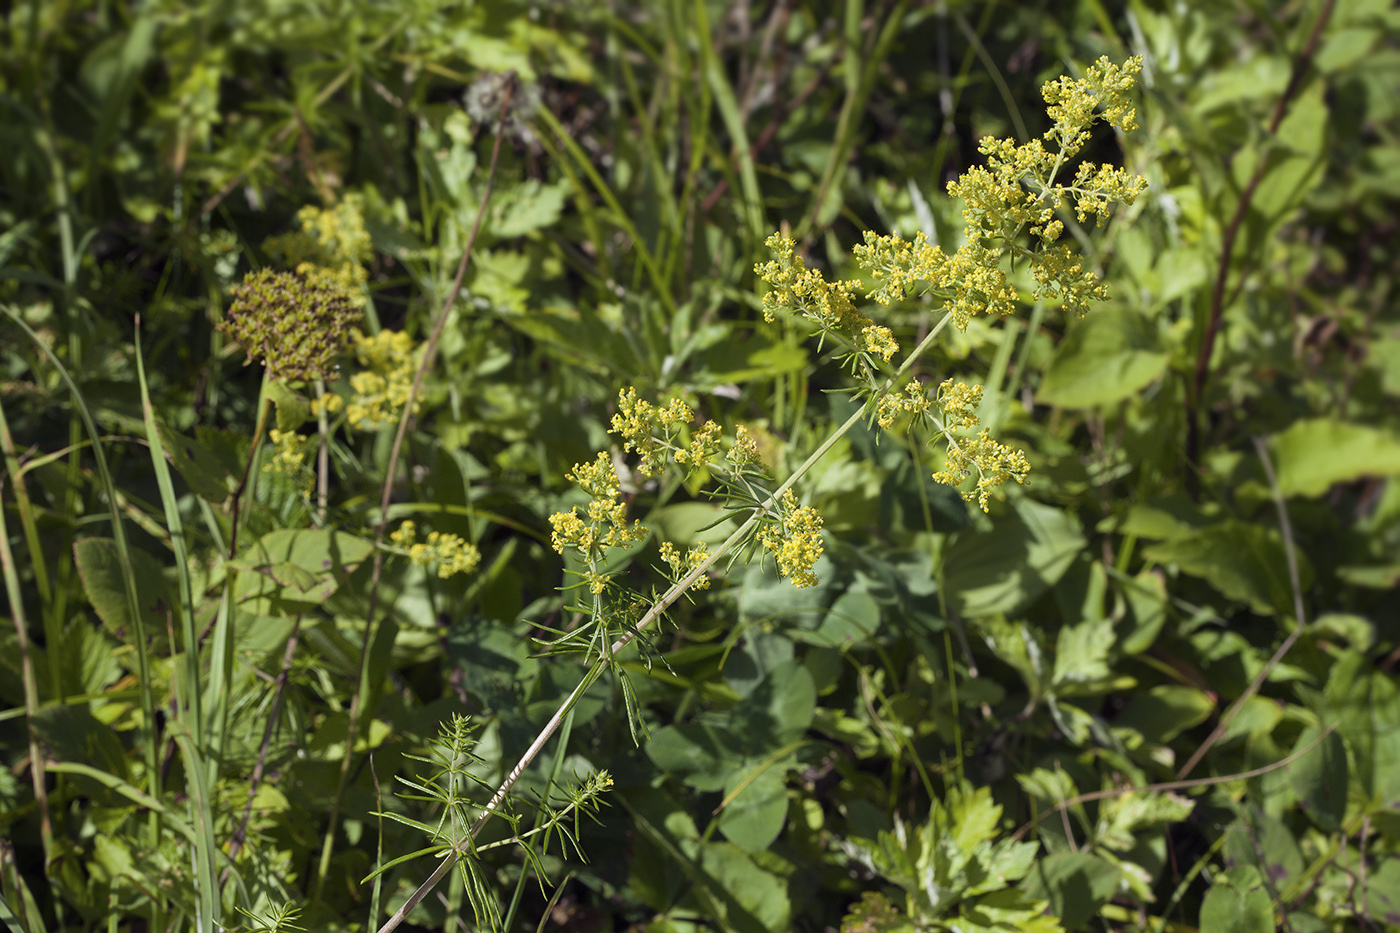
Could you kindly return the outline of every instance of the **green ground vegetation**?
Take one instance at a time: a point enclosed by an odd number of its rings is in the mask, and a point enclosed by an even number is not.
[[[0,920],[27,933],[414,929],[666,933],[1365,932],[1400,927],[1400,329],[1395,252],[1400,201],[1400,13],[1388,0],[1075,0],[484,2],[437,0],[14,0],[0,17]]]

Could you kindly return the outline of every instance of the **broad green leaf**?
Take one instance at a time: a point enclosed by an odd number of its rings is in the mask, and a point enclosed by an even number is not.
[[[645,753],[661,772],[679,776],[686,784],[702,791],[720,791],[734,769],[741,768],[746,758],[742,739],[727,728],[695,722],[688,722],[668,726],[655,731],[644,747]]]
[[[1273,933],[1275,928],[1271,898],[1253,866],[1236,866],[1219,875],[1207,893],[1201,908],[1199,925],[1200,933]]]
[[[274,615],[304,611],[308,606],[322,603],[336,592],[342,579],[373,552],[373,544],[352,534],[321,529],[279,529],[266,535],[228,563],[231,568],[241,571],[237,580],[236,598],[244,610],[264,615]]]
[[[110,633],[129,644],[136,633],[129,612],[123,578],[126,573],[131,573],[135,581],[138,601],[148,638],[157,646],[165,646],[168,639],[167,615],[176,605],[170,586],[157,559],[138,547],[129,546],[132,564],[129,568],[122,565],[113,538],[83,538],[74,543],[74,557],[85,592],[95,611]]]
[[[1298,422],[1273,439],[1272,448],[1280,490],[1284,496],[1315,496],[1323,494],[1334,484],[1352,481],[1367,475],[1388,476],[1400,473],[1400,438],[1382,429],[1328,419],[1312,419]]]
[[[1372,669],[1364,654],[1348,650],[1334,663],[1319,711],[1323,722],[1340,721],[1339,729],[1351,754],[1350,764],[1366,798],[1378,798],[1383,805],[1400,804],[1400,690],[1393,677]]]
[[[1155,326],[1136,312],[1126,309],[1109,310],[1104,309],[1072,325],[1044,378],[1037,396],[1041,403],[1070,408],[1085,408],[1113,403],[1133,395],[1160,377],[1167,365],[1168,355],[1161,347]]]
[[[1194,533],[1149,546],[1142,552],[1148,560],[1177,566],[1183,572],[1202,578],[1226,597],[1246,603],[1260,614],[1291,613],[1294,601],[1288,578],[1286,555],[1279,535],[1273,528],[1234,520],[1198,528]],[[1300,574],[1305,591],[1311,580],[1311,568],[1301,551],[1298,556]]]
[[[1376,28],[1353,27],[1333,30],[1329,30],[1314,59],[1313,64],[1322,74],[1330,74],[1350,68],[1362,61],[1371,51],[1381,34]]]
[[[793,630],[790,635],[795,639],[832,648],[845,649],[863,644],[878,631],[882,615],[880,605],[870,593],[862,590],[846,590],[827,611],[815,631]]]
[[[1049,902],[1052,913],[1059,918],[1066,930],[1073,931],[1083,928],[1116,893],[1119,870],[1104,860],[1086,852],[1059,852],[1038,860],[1027,879],[1025,890],[1031,897]]]
[[[1366,364],[1377,372],[1383,390],[1390,395],[1400,395],[1400,338],[1390,337],[1381,337],[1370,342],[1368,346]]]
[[[833,568],[827,556],[823,555],[815,567],[819,582],[815,586],[797,589],[787,580],[779,576],[771,560],[751,562],[743,578],[743,583],[738,595],[738,604],[741,617],[747,622],[769,622],[792,619],[809,626],[816,626],[825,615],[824,610],[837,595],[833,583]]]
[[[776,665],[764,678],[731,712],[730,726],[756,755],[763,755],[797,738],[811,725],[816,705],[816,689],[811,673],[795,659]]]
[[[268,382],[267,396],[275,405],[277,430],[284,432],[294,432],[304,424],[311,416],[310,399],[279,382]]]
[[[1122,794],[1109,798],[1100,805],[1099,816],[1094,829],[1095,842],[1105,848],[1121,852],[1132,850],[1139,843],[1135,835],[1141,831],[1184,820],[1193,812],[1195,805],[1192,800],[1172,793],[1142,791]]]
[[[724,540],[734,529],[734,525],[727,512],[718,506],[707,502],[693,501],[664,506],[648,516],[646,523],[653,531],[659,540],[670,541],[683,549],[702,541],[713,545]]]
[[[1304,871],[1305,859],[1293,834],[1281,820],[1255,809],[1226,828],[1225,860],[1227,865],[1244,865],[1254,867],[1262,877],[1268,877],[1276,890],[1284,890]]]
[[[1165,744],[1184,731],[1204,721],[1215,707],[1208,694],[1196,688],[1174,684],[1157,686],[1133,695],[1126,706],[1112,722],[1113,727],[1134,729],[1148,742]]]
[[[729,801],[719,815],[719,828],[731,842],[748,852],[758,852],[767,849],[779,835],[786,821],[788,806],[785,773],[794,761],[790,756],[785,761],[759,765],[759,769],[743,769],[732,772],[723,787],[724,799]]]
[[[1379,864],[1377,868],[1368,874],[1366,891],[1363,902],[1367,913],[1378,923],[1391,928],[1400,927],[1400,856],[1391,855]]]
[[[1057,641],[1053,683],[1058,692],[1079,685],[1085,685],[1105,680],[1111,676],[1108,660],[1114,644],[1114,626],[1111,620],[1110,619],[1088,620],[1061,628]]]
[[[969,855],[982,843],[993,839],[997,834],[997,826],[1003,808],[992,800],[990,787],[981,787],[970,792],[950,791],[946,806],[949,818],[952,823],[951,838],[957,846]]]
[[[547,185],[535,179],[530,179],[508,187],[492,196],[488,231],[495,239],[507,239],[523,236],[553,225],[558,222],[567,194],[568,184],[562,181]]]
[[[758,379],[771,379],[786,373],[804,370],[809,364],[808,351],[804,346],[770,342],[758,336],[739,340],[737,336],[712,346],[697,356],[697,387],[706,390],[725,384],[746,382]]]
[[[1065,512],[1028,499],[1016,499],[1011,513],[995,517],[991,530],[965,532],[956,536],[949,546],[944,568],[944,577],[954,609],[965,617],[987,616],[997,613],[1016,614],[1062,577],[1086,543],[1077,520]]]
[[[1114,583],[1120,589],[1128,609],[1115,627],[1120,649],[1124,655],[1137,655],[1152,647],[1167,618],[1167,596],[1166,583],[1161,574],[1145,568],[1135,578]]]
[[[129,781],[131,777],[127,754],[116,734],[107,724],[97,719],[86,706],[64,705],[38,710],[31,720],[36,735],[53,759],[91,765],[120,780]]]
[[[758,867],[747,853],[731,843],[713,843],[703,847],[700,860],[701,866],[713,880],[717,889],[725,893],[729,908],[724,929],[740,933],[757,933],[764,931],[787,933],[790,929],[791,908],[786,885],[782,879]]]
[[[1346,811],[1348,775],[1346,748],[1340,734],[1333,732],[1323,737],[1320,729],[1315,727],[1304,730],[1293,747],[1294,754],[1313,745],[1311,750],[1295,761],[1287,768],[1290,781],[1305,810],[1317,825],[1325,831],[1334,832],[1340,829]]]

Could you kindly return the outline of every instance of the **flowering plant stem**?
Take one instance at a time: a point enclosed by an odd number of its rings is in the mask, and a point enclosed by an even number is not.
[[[760,520],[842,437],[867,416],[871,403],[879,399],[876,393],[839,427],[759,506],[754,508],[750,517],[708,556],[658,598],[637,623],[634,629],[618,638],[612,645],[609,654],[594,661],[580,682],[551,717],[482,810],[470,831],[470,839],[475,839],[504,801],[525,770],[531,765],[583,695],[599,678],[607,666],[609,658],[631,643],[724,555],[745,540]],[[465,840],[444,854],[438,867],[379,929],[378,933],[388,933],[396,928],[454,867],[469,842]],[[948,311],[885,382],[881,390],[888,391],[932,345],[954,315]]]
[[[398,465],[417,397],[427,372],[433,362],[446,323],[461,292],[465,277],[493,190],[503,134],[502,127],[510,107],[514,85],[514,73],[510,72],[503,97],[482,197],[455,275],[425,348],[406,399],[391,448],[382,487],[379,513],[374,532],[374,553],[366,619],[361,648],[359,676],[349,709],[346,741],[334,800],[324,839],[311,900],[313,907],[320,901],[329,869],[340,809],[348,788],[355,743],[359,732],[363,701],[369,690],[370,651],[376,629],[375,616],[384,558],[383,543]]]

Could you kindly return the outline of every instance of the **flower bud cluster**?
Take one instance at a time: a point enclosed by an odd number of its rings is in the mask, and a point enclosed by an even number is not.
[[[270,379],[287,384],[312,382],[331,372],[353,326],[361,316],[348,291],[331,276],[316,268],[295,274],[264,269],[249,274],[232,292],[233,301],[220,328],[241,345],[250,359],[263,359]]]
[[[407,549],[410,561],[417,566],[429,567],[436,565],[439,578],[447,578],[459,573],[470,573],[479,565],[481,555],[477,548],[458,535],[434,531],[429,533],[425,541],[419,543],[414,521],[405,521],[390,536],[390,540],[400,547]]]
[[[757,440],[747,427],[739,424],[736,428],[735,437],[732,446],[726,455],[726,459],[740,469],[762,465],[762,455]]]

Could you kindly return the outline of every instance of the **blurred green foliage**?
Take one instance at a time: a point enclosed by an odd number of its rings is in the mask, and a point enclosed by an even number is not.
[[[473,928],[473,905],[495,904],[510,931],[1141,929],[1310,933],[1400,927],[1400,482],[1400,330],[1394,249],[1400,200],[1400,15],[1387,0],[1185,3],[1148,0],[547,3],[15,0],[0,36],[0,348],[0,540],[7,594],[0,643],[0,910],[24,931],[177,928],[372,930],[427,877],[420,860],[374,870],[422,848],[461,794],[499,782],[583,673],[571,660],[540,656],[537,640],[571,621],[547,516],[580,502],[563,474],[602,448],[619,388],[685,399],[709,420],[749,427],[769,468],[784,476],[852,412],[838,366],[788,322],[764,323],[753,268],[776,227],[830,277],[858,275],[848,255],[866,230],[922,233],[951,253],[964,224],[945,184],[978,163],[981,136],[1037,137],[1048,128],[1038,87],[1103,56],[1143,55],[1136,134],[1096,136],[1084,154],[1146,175],[1151,188],[1097,236],[1060,216],[1112,296],[1081,320],[1038,302],[1003,320],[976,319],[919,364],[922,379],[961,377],[984,387],[981,421],[1028,452],[1031,479],[978,511],[928,477],[940,464],[895,436],[857,427],[799,486],[826,521],[819,585],[799,591],[762,564],[737,565],[672,612],[651,664],[626,660],[649,741],[634,746],[614,677],[595,683],[518,788],[563,808],[568,777],[606,769],[615,783],[571,838],[526,857],[500,841],[541,823],[523,809],[482,836],[481,871],[421,902],[407,920],[418,929]],[[377,506],[393,432],[337,423],[326,450],[326,504],[307,491],[317,460],[262,441],[261,418],[290,433],[312,416],[313,393],[269,386],[219,326],[245,273],[306,263],[339,270],[363,302],[363,337],[401,331],[421,342],[440,313],[477,212],[507,87],[512,99],[486,218],[427,380],[387,516]],[[623,492],[654,535],[615,569],[642,589],[660,583],[658,545],[718,541],[718,508],[688,486],[630,476]],[[475,575],[444,576],[395,552],[384,562],[369,632],[373,525],[408,518],[469,544],[481,558]],[[925,333],[937,309],[913,300],[870,312],[905,342]],[[371,364],[369,345],[326,379],[330,391],[375,404],[351,376]],[[385,397],[403,358],[381,357]],[[247,469],[253,453],[288,470]]]

